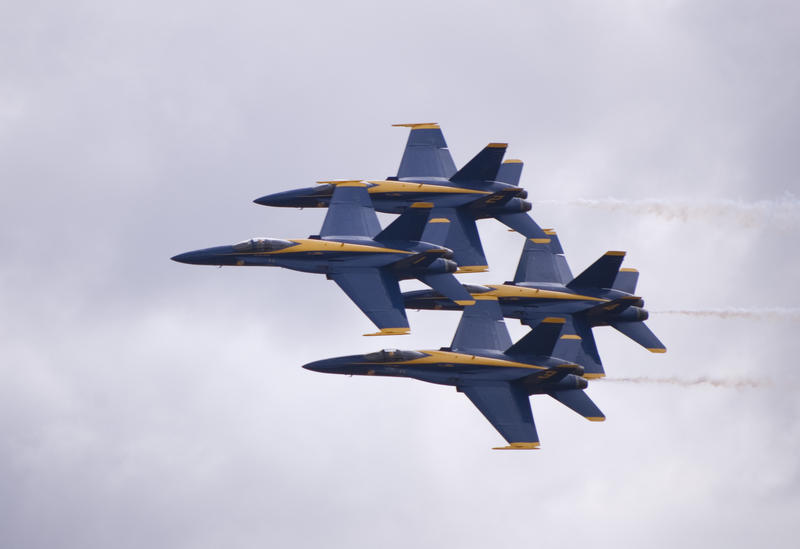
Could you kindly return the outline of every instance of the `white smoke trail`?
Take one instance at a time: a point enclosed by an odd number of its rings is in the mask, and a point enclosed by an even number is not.
[[[679,315],[699,317],[711,317],[725,319],[775,320],[786,321],[800,321],[800,308],[757,308],[753,309],[741,308],[730,308],[728,309],[683,310],[673,310],[651,311],[651,313],[661,315]]]
[[[692,379],[679,378],[675,377],[655,378],[650,377],[602,378],[593,381],[645,384],[666,384],[684,387],[707,385],[720,388],[727,388],[742,389],[768,387],[772,384],[767,380],[756,380],[744,378],[736,379],[721,379],[709,378],[704,376]]]
[[[753,227],[764,225],[768,223],[775,223],[786,228],[792,228],[800,225],[800,199],[787,192],[780,199],[749,202],[727,199],[708,201],[645,199],[631,200],[610,197],[601,199],[541,200],[537,204],[580,206],[611,211],[639,214],[655,215],[670,220],[686,221],[700,219],[709,221],[730,220],[742,226]]]

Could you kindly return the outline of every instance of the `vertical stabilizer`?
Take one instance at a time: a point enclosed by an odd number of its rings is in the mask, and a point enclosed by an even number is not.
[[[635,269],[629,268],[622,268],[616,276],[612,288],[631,294],[635,294],[637,284],[639,276],[639,272]]]
[[[626,252],[618,251],[608,251],[596,261],[566,285],[570,288],[611,288],[618,274],[620,267]]]
[[[501,165],[507,146],[505,143],[490,143],[449,179],[454,182],[489,182],[495,180]]]
[[[509,184],[515,186],[519,185],[524,164],[521,160],[510,159],[503,162],[500,167],[495,178],[496,181]]]

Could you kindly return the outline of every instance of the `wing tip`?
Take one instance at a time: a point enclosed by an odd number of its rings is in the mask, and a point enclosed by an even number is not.
[[[392,127],[406,127],[412,130],[425,129],[440,129],[440,125],[435,122],[428,122],[424,123],[406,123],[392,124]]]
[[[667,351],[667,349],[663,347],[658,347],[660,348],[648,348],[646,349],[652,353],[666,353]]]
[[[469,273],[484,272],[488,272],[489,268],[488,265],[474,265],[470,266],[459,266],[456,273]]]
[[[396,335],[405,335],[410,333],[410,328],[404,327],[397,328],[381,328],[378,332],[372,333],[362,334],[365,336],[373,336]]]
[[[508,446],[498,447],[493,447],[494,450],[529,450],[540,449],[540,442],[511,442]]]
[[[600,373],[594,372],[596,373],[584,373],[582,377],[586,379],[600,379],[606,377],[605,373],[600,372]]]

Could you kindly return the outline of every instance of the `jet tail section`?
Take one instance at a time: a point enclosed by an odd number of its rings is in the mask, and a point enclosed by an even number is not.
[[[431,210],[433,206],[431,203],[421,202],[413,204],[408,208],[373,239],[377,241],[420,241],[427,225]]]
[[[547,393],[553,398],[587,419],[591,421],[604,421],[605,417],[603,413],[583,390],[569,390],[565,391],[556,391]]]
[[[615,279],[612,288],[631,294],[635,294],[637,284],[639,276],[639,272],[635,269],[626,268],[624,269],[620,269]]]
[[[495,180],[507,147],[506,143],[490,143],[449,179],[453,182],[478,182],[491,181]]]
[[[525,336],[505,351],[507,355],[528,356],[534,355],[539,356],[552,356],[560,334],[566,322],[564,318],[552,317],[546,317]]]
[[[422,123],[420,124],[395,124],[396,127],[407,127],[411,129],[403,156],[397,174],[397,179],[420,177],[434,177],[448,179],[457,171],[439,125],[435,123]]]
[[[554,356],[582,365],[584,371],[583,377],[588,379],[604,377],[605,373],[590,324],[581,316],[567,317],[566,325],[554,351]]]
[[[619,251],[609,251],[591,265],[566,285],[570,288],[611,288],[613,285],[619,271],[620,266],[625,256],[625,252]]]
[[[509,184],[518,187],[524,165],[521,160],[512,160],[510,159],[503,162],[500,167],[495,178],[496,181]]]
[[[321,237],[336,236],[359,236],[371,238],[380,232],[380,225],[371,200],[368,193],[366,184],[360,181],[337,181],[331,183],[336,185],[330,203],[320,234]]]
[[[663,353],[667,350],[663,344],[647,326],[643,321],[636,322],[612,322],[610,325],[619,331],[650,351],[656,353]]]

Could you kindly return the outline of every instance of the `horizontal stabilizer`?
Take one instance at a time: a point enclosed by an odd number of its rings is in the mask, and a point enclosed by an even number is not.
[[[611,325],[616,329],[650,351],[656,353],[663,353],[667,351],[663,344],[647,326],[644,322],[612,322]]]
[[[475,182],[494,181],[497,174],[508,144],[500,143],[490,143],[449,179],[453,182]]]
[[[621,264],[625,256],[625,252],[617,251],[609,251],[591,265],[566,285],[570,288],[611,288],[617,276]]]
[[[496,216],[498,220],[510,228],[528,238],[545,239],[549,238],[547,234],[542,229],[527,213],[523,212],[503,214]]]
[[[426,228],[432,207],[432,203],[414,203],[408,208],[389,225],[373,239],[380,242],[393,241],[421,241],[423,233]]]
[[[635,293],[639,276],[639,272],[635,269],[620,269],[620,270],[615,279],[612,288],[618,290],[631,294]]]
[[[506,354],[520,356],[552,356],[554,349],[566,322],[564,318],[554,317],[546,317],[525,336],[505,351]]]
[[[495,178],[496,181],[509,184],[514,186],[518,186],[523,168],[524,165],[522,161],[518,160],[506,160],[501,165]]]
[[[439,293],[449,298],[458,305],[463,306],[475,305],[475,301],[470,294],[458,281],[452,273],[435,273],[433,274],[425,274],[418,277],[418,279],[432,288]]]
[[[439,125],[435,123],[423,123],[421,124],[397,124],[393,126],[407,127],[411,129],[397,175],[398,179],[419,177],[423,178],[434,177],[448,179],[457,171]]]
[[[547,393],[553,398],[587,419],[591,421],[604,421],[605,417],[603,413],[583,390],[569,390],[565,391],[558,391]]]
[[[384,334],[399,334],[408,332],[409,327],[397,278],[382,269],[360,269],[358,270],[334,273],[329,274],[328,278],[334,280],[337,284],[359,308]]]
[[[573,278],[557,236],[554,231],[550,231],[542,238],[527,238],[525,242],[514,278],[514,283],[525,282],[547,282],[565,284]]]
[[[330,203],[320,234],[321,237],[339,236],[364,237],[372,238],[381,230],[380,225],[365,183],[357,181],[350,181],[346,182],[337,182]]]
[[[464,393],[511,446],[516,449],[530,449],[538,447],[539,441],[531,410],[529,397],[526,391],[518,384],[506,382],[474,384],[458,386],[457,390]]]
[[[511,346],[511,340],[506,326],[504,322],[501,310],[497,299],[478,300],[474,305],[465,307],[451,346],[452,351],[467,352],[474,350],[489,350],[502,351]]]

